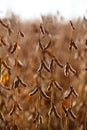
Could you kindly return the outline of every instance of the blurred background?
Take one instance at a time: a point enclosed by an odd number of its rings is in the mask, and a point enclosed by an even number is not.
[[[69,19],[79,17],[83,17],[81,16],[86,15],[87,17],[87,0],[50,0],[52,1],[48,0],[0,0],[0,17],[7,16],[9,15],[6,15],[10,12],[12,12],[18,15],[24,19],[33,19],[38,18],[42,15],[52,14],[56,15],[55,14],[60,12],[61,15],[67,19]]]

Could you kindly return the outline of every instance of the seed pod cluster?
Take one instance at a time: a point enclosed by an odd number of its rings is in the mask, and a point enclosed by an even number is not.
[[[38,92],[39,90],[41,95],[41,96],[48,100],[50,100],[50,98],[41,88],[41,86],[37,87],[36,85],[36,89],[35,87],[29,94],[31,96],[32,96]]]
[[[33,123],[39,122],[37,123],[42,124],[43,120],[43,119],[42,115],[38,112],[37,111],[34,119],[33,118]]]
[[[18,108],[19,111],[23,111],[23,107],[22,109],[21,105],[16,102],[15,102],[9,113],[10,116],[14,114],[12,113],[16,113],[15,112]]]
[[[71,41],[69,45],[69,50],[72,50],[72,47],[77,50],[78,48],[75,42],[71,39]]]
[[[61,117],[59,113],[58,114],[56,106],[52,104],[52,105],[48,113],[48,114],[50,117],[53,112],[55,116],[56,117],[60,119]]]
[[[66,117],[68,117],[69,113],[73,119],[76,119],[76,116],[73,112],[71,108],[69,108],[67,109],[63,104],[62,107]]]
[[[39,46],[42,51],[43,52],[47,50],[51,45],[51,38],[50,40],[46,46],[43,45],[40,38],[39,39]]]
[[[63,89],[56,80],[51,80],[51,83],[50,81],[47,89],[49,91],[50,90],[52,86],[54,86],[61,91],[63,91]]]
[[[65,96],[65,99],[69,98],[73,93],[77,98],[78,94],[75,89],[71,86],[70,87],[69,93]]]
[[[65,66],[64,67],[64,75],[67,77],[69,74],[69,69],[72,73],[76,74],[77,73],[75,69],[73,69],[73,67],[67,62]]]
[[[48,72],[50,72],[50,70],[47,65],[45,61],[43,60],[42,59],[39,67],[37,71],[37,72],[41,72],[43,68]]]
[[[18,76],[17,76],[12,85],[12,88],[18,88],[19,86],[20,83],[23,87],[27,87],[27,84]]]

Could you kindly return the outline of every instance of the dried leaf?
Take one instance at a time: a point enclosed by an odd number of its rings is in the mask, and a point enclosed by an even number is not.
[[[66,107],[64,108],[70,108],[71,106],[71,99],[69,98],[65,99],[62,100],[62,105]]]

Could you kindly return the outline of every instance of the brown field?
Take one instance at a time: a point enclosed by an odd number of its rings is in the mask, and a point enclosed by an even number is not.
[[[18,16],[13,15],[9,18],[0,19],[0,130],[87,130],[87,19],[84,17],[83,19],[79,18],[71,21],[65,21],[62,17],[58,16],[42,16],[41,20],[27,21],[23,21]]]

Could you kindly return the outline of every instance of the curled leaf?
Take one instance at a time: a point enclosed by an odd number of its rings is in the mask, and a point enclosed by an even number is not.
[[[78,48],[75,42],[71,39],[71,41],[69,45],[69,49],[72,50],[72,47],[77,50]]]

